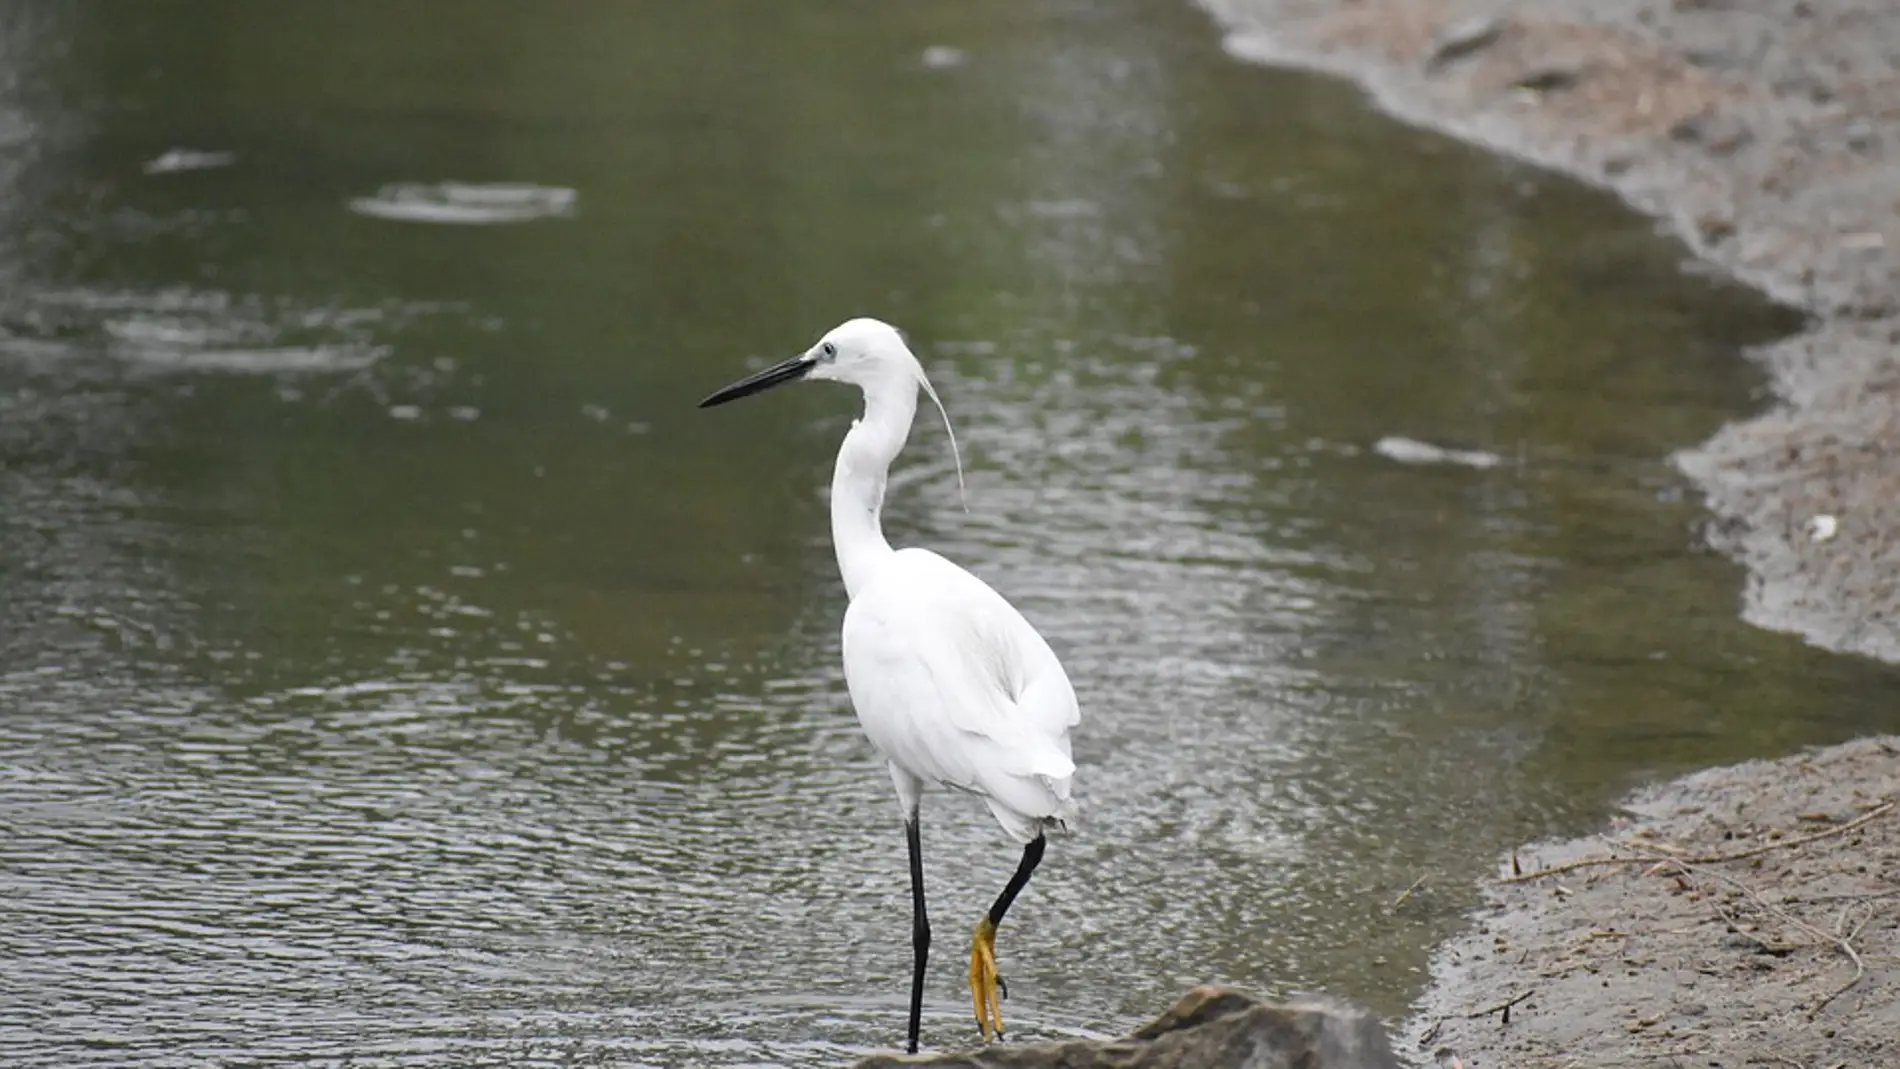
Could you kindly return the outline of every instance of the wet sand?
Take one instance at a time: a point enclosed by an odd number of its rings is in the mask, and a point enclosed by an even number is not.
[[[1707,540],[1747,565],[1744,617],[1830,649],[1900,661],[1900,7],[1864,0],[1522,0],[1508,5],[1447,0],[1201,0],[1228,30],[1228,50],[1249,60],[1328,71],[1359,82],[1390,113],[1611,189],[1670,228],[1703,261],[1810,315],[1806,330],[1755,352],[1773,378],[1775,403],[1676,457],[1715,513]],[[1617,857],[1529,878],[1486,881],[1487,908],[1475,930],[1439,949],[1432,986],[1394,1043],[1423,1062],[1468,1067],[1725,1066],[1900,1066],[1900,738],[1887,738],[1702,773],[1640,794],[1604,836],[1527,848],[1514,860],[1522,872]]]
[[[1708,263],[1813,316],[1808,330],[1759,351],[1776,389],[1777,404],[1679,455],[1678,464],[1703,488],[1715,517],[1708,540],[1748,566],[1745,618],[1765,628],[1794,631],[1826,648],[1900,660],[1900,290],[1900,7],[1871,0],[1527,0],[1507,5],[1456,0],[1202,0],[1228,30],[1229,51],[1250,59],[1329,71],[1364,83],[1381,106],[1399,116],[1614,189],[1639,209],[1657,216]]]
[[[1524,848],[1485,889],[1486,904],[1473,930],[1437,951],[1433,986],[1394,1043],[1422,1060],[1474,1069],[1639,1066],[1900,1066],[1900,737],[1862,740],[1777,761],[1713,769],[1642,793],[1602,836]]]

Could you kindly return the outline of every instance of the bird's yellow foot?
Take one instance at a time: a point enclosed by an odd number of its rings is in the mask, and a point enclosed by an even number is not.
[[[969,977],[975,1014],[985,1042],[993,1038],[1002,1039],[1004,1030],[1000,1007],[999,993],[1006,991],[997,972],[994,953],[995,926],[986,915],[977,925],[972,943]]]

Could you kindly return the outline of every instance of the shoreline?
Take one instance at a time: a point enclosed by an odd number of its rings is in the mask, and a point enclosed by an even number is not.
[[[1745,566],[1742,618],[1833,651],[1900,662],[1900,7],[1867,0],[1514,0],[1196,0],[1224,28],[1227,52],[1244,60],[1329,74],[1358,84],[1386,114],[1609,190],[1671,231],[1697,259],[1809,316],[1801,331],[1748,352],[1768,372],[1775,400],[1670,458],[1707,501],[1707,543]],[[1420,1063],[1463,1069],[1678,1065],[1900,1065],[1900,737],[1883,737],[1705,771],[1640,791],[1617,810],[1604,834],[1522,848],[1479,886],[1482,903],[1470,929],[1434,951],[1430,986],[1393,1034],[1393,1048]]]
[[[1197,0],[1224,30],[1229,54],[1263,64],[1316,71],[1356,82],[1388,114],[1615,192],[1634,208],[1663,222],[1698,258],[1812,318],[1805,330],[1750,352],[1770,374],[1776,401],[1671,458],[1701,491],[1713,516],[1706,540],[1747,568],[1742,616],[1757,627],[1796,633],[1821,648],[1900,662],[1900,245],[1900,11],[1872,0],[1612,0],[1583,9],[1567,0],[1520,0],[1506,8],[1460,0]]]

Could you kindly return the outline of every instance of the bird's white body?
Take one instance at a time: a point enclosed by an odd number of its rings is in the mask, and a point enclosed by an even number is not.
[[[1074,816],[1070,784],[1075,771],[1068,734],[1079,718],[1077,701],[1062,667],[1046,643],[1012,606],[982,581],[930,550],[912,548],[893,552],[850,603],[843,624],[844,670],[851,698],[866,736],[887,759],[904,814],[915,814],[921,785],[936,784],[982,796],[1002,827],[1021,844],[1031,842],[1047,823],[1063,824]]]
[[[1020,613],[984,581],[932,551],[914,548],[893,551],[881,532],[880,514],[888,468],[906,442],[924,380],[921,368],[894,329],[875,321],[853,320],[826,336],[835,353],[868,352],[868,358],[817,366],[810,376],[854,382],[865,391],[865,412],[846,436],[833,473],[831,511],[834,547],[850,600],[842,630],[844,672],[853,705],[867,738],[886,757],[906,820],[915,817],[922,787],[935,784],[979,795],[1012,838],[1028,844],[1049,824],[1064,825],[1074,818],[1070,729],[1079,722],[1079,707],[1068,677],[1048,644]]]

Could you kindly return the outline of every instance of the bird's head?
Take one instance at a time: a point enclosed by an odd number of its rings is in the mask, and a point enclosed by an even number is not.
[[[928,384],[920,363],[911,352],[901,332],[889,324],[870,318],[854,318],[829,331],[804,356],[814,361],[809,377],[816,380],[832,380],[871,389],[887,383],[904,386],[919,385],[927,388]]]
[[[866,393],[867,404],[875,408],[879,397],[901,397],[909,404],[920,387],[942,414],[956,460],[959,486],[963,485],[961,464],[947,412],[900,330],[875,318],[852,318],[829,331],[804,353],[773,365],[718,390],[701,401],[699,408],[715,407],[799,379],[830,380],[859,386]],[[906,409],[903,418],[907,428],[911,410]]]
[[[868,392],[881,389],[931,389],[922,368],[896,327],[872,318],[854,318],[834,328],[803,353],[722,388],[700,402],[701,408],[723,404],[798,379],[830,380],[857,385]]]

